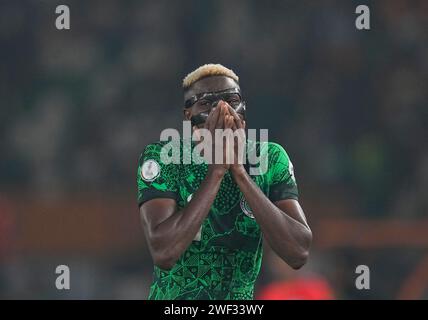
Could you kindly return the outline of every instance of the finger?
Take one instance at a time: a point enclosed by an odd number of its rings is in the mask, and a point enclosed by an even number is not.
[[[226,102],[222,100],[221,102],[224,107],[226,110],[225,109],[225,114],[229,115],[231,114],[230,111],[231,106]]]
[[[229,109],[228,110],[233,117],[235,122],[236,122],[236,127],[239,128],[237,129],[242,128],[242,121],[237,112],[229,105]]]
[[[226,117],[230,123],[229,126],[229,128],[233,130],[233,131],[236,130],[237,127],[235,123],[233,115],[230,113],[231,107],[226,103],[225,102],[226,112]]]
[[[216,110],[211,111],[212,115],[211,121],[209,123],[209,130],[212,131],[216,128],[216,125],[218,121],[219,117],[220,110],[217,106],[215,109]]]
[[[222,108],[224,108],[224,115],[230,115],[229,109],[230,105],[226,102],[222,100],[221,99],[218,103],[218,106]]]
[[[229,115],[225,115],[225,130],[227,130],[226,135],[226,143],[224,147],[227,155],[226,159],[230,162],[227,163],[233,163],[234,154],[233,153],[233,144],[234,146],[233,139],[233,134],[231,130],[232,125],[233,121],[233,117]]]
[[[199,131],[197,126],[193,126],[194,137],[196,141],[200,141],[200,131]]]
[[[227,115],[224,116],[223,127],[225,129],[227,129],[229,125],[229,119]]]
[[[214,108],[208,115],[208,116],[204,124],[204,128],[207,129],[209,129],[209,124],[213,116],[213,112],[216,110]]]
[[[232,129],[234,121],[233,122],[233,117],[229,115],[227,115],[226,118],[226,124],[225,128],[230,129]]]
[[[230,127],[233,131],[234,126],[236,130],[236,125],[234,119],[232,115],[230,115],[229,118],[230,123]]]
[[[226,110],[224,104],[220,104],[219,102],[220,113],[216,124],[216,129],[220,129],[224,127],[225,123]]]
[[[233,131],[237,130],[237,127],[236,122],[233,117],[232,115],[232,129]]]

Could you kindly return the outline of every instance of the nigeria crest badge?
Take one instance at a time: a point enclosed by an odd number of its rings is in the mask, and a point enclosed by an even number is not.
[[[146,181],[150,182],[154,180],[159,176],[160,172],[160,166],[158,162],[152,159],[149,159],[144,162],[141,167],[141,178],[145,181]]]

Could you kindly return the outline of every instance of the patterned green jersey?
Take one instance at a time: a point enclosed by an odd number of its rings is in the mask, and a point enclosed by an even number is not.
[[[150,289],[149,299],[178,299],[183,300],[192,299],[253,299],[254,285],[260,270],[262,255],[262,237],[259,225],[255,219],[249,206],[229,172],[227,172],[223,179],[218,193],[207,217],[190,245],[171,270],[163,270],[155,265],[153,275],[154,279]],[[147,146],[140,156],[137,175],[138,201],[139,205],[154,198],[174,198],[179,208],[183,208],[191,199],[193,194],[199,187],[206,175],[208,167],[206,163],[198,164],[192,162],[188,164],[164,164],[161,160],[161,149],[168,142],[157,142]],[[285,199],[297,199],[298,193],[292,165],[286,152],[281,146],[275,143],[249,142],[247,144],[247,154],[255,149],[260,156],[268,154],[268,167],[263,175],[252,175],[251,177],[263,192],[273,202]],[[190,144],[190,150],[181,140],[180,145],[181,154],[189,154],[194,145]]]

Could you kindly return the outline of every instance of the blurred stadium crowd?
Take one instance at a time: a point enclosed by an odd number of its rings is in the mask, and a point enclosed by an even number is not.
[[[181,81],[185,74],[203,63],[221,63],[231,68],[239,75],[249,114],[248,127],[268,128],[270,139],[284,145],[294,164],[303,206],[311,223],[328,217],[376,219],[422,219],[428,211],[428,151],[426,142],[428,135],[428,1],[366,1],[371,10],[371,31],[358,31],[355,27],[355,1],[164,1],[67,1],[71,12],[71,30],[59,31],[54,27],[56,1],[7,1],[0,4],[0,297],[64,298],[52,285],[54,265],[66,262],[79,271],[74,278],[75,287],[65,298],[145,298],[151,275],[151,262],[139,227],[135,185],[136,161],[145,144],[158,139],[162,128],[181,127],[182,111]],[[366,253],[349,248],[326,252],[315,245],[312,260],[299,275],[317,274],[336,298],[394,298],[398,284],[391,284],[388,279],[416,261],[426,247],[405,250],[409,263],[395,261],[399,248]],[[115,239],[127,238],[128,246],[112,245],[111,253],[82,252],[70,240],[67,248],[48,244],[59,242],[62,234],[74,234],[78,242],[81,224],[59,224],[63,229],[53,231],[47,227],[52,216],[44,214],[43,205],[55,203],[57,221],[70,212],[69,203],[80,202],[80,222],[96,227],[100,211],[111,209],[112,221],[127,220]],[[352,289],[355,265],[371,262],[380,265],[378,287],[369,294]],[[266,258],[258,288],[280,277],[275,262]],[[23,233],[23,225],[31,215],[34,202],[41,206],[39,226],[31,235]],[[25,247],[22,243],[32,243],[43,234],[46,238],[45,245]],[[85,205],[88,199],[98,199],[94,210]],[[113,210],[110,204],[115,201],[125,205]]]

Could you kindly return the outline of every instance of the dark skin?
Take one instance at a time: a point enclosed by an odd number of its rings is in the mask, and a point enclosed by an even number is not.
[[[237,161],[236,150],[234,150],[235,158],[233,164],[208,164],[208,171],[198,190],[194,193],[190,202],[179,211],[174,199],[153,199],[146,202],[140,207],[140,213],[149,249],[155,263],[159,268],[167,270],[171,269],[182,254],[190,245],[208,214],[220,187],[221,182],[225,174],[229,170],[252,210],[255,218],[265,238],[273,250],[289,265],[294,269],[299,269],[306,263],[312,239],[312,233],[308,225],[303,211],[298,201],[290,199],[278,201],[273,204],[254,182],[245,170],[244,166]],[[242,116],[237,114],[226,101],[220,101],[216,108],[211,111],[203,127],[213,132],[217,128],[229,128],[233,130],[245,128],[245,122]],[[185,100],[198,93],[218,91],[239,86],[234,80],[224,76],[215,76],[198,80],[185,94]],[[198,102],[188,109],[184,109],[184,115],[187,121],[192,116],[208,109],[203,101]],[[197,127],[192,128],[197,131]]]

